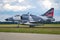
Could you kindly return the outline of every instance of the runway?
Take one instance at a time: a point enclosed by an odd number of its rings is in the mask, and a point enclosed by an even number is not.
[[[12,33],[0,32],[0,40],[60,40],[60,35],[50,34],[38,34],[26,33]]]

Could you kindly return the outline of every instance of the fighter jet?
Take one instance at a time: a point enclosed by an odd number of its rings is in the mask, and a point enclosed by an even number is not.
[[[15,17],[11,17],[4,20],[9,21],[17,21],[21,24],[26,24],[30,26],[31,27],[35,26],[39,23],[42,24],[40,23],[47,22],[52,22],[56,20],[53,18],[54,14],[54,8],[52,8],[43,14],[39,16],[33,15],[34,14],[29,14],[29,11],[27,14],[17,15],[13,16]]]

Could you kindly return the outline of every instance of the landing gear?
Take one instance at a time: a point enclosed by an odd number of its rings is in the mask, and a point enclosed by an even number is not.
[[[30,29],[31,28],[35,27],[35,25],[29,25]]]

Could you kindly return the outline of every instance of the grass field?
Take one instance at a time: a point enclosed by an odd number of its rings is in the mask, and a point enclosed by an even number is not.
[[[19,24],[20,28],[16,28],[17,26],[17,24],[0,24],[0,32],[12,32],[25,33],[36,33],[49,34],[60,34],[60,24],[46,24],[41,26],[37,26],[34,28],[29,28],[29,26],[27,25],[20,25]]]
[[[44,25],[34,26],[37,27],[60,27],[60,24],[42,24]],[[0,27],[17,27],[18,25],[19,24],[0,24]],[[19,25],[20,28],[21,27],[30,27],[27,25]]]

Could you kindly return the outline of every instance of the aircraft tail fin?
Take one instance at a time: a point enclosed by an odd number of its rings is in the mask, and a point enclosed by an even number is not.
[[[49,10],[44,14],[41,16],[45,16],[49,18],[53,18],[54,12],[54,8],[52,8]]]

